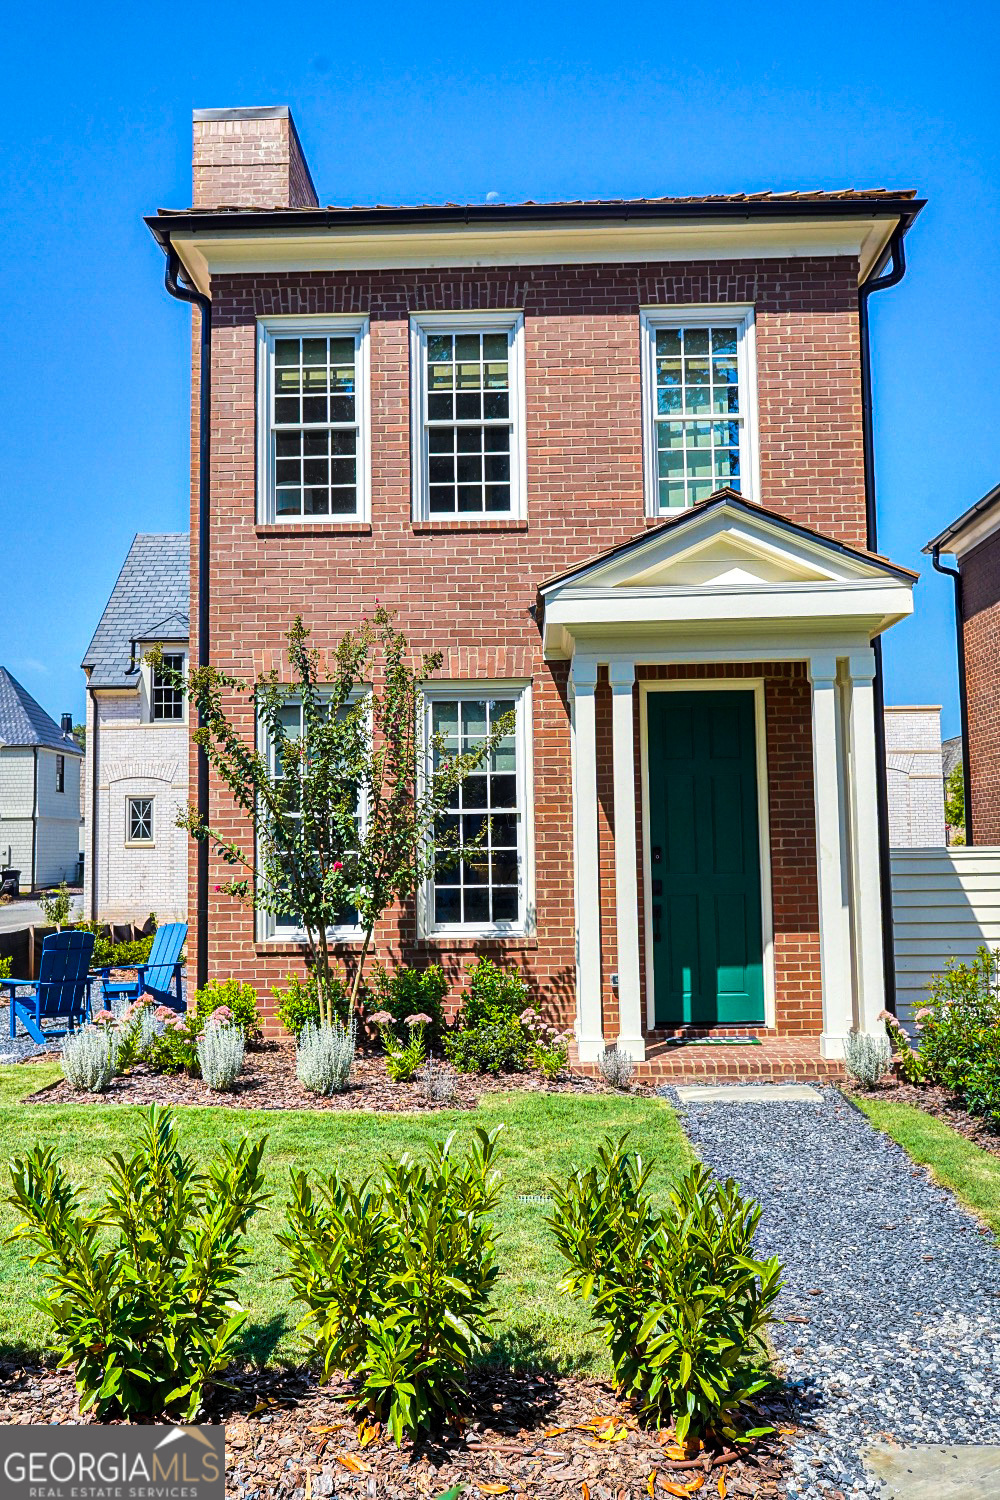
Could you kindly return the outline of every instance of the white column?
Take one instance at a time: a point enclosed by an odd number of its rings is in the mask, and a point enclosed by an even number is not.
[[[576,917],[577,993],[577,1042],[580,1061],[594,1061],[604,1053],[601,994],[601,943],[595,692],[597,681],[597,660],[574,656],[570,679],[573,732],[573,797],[575,840],[574,882]]]
[[[819,903],[823,1020],[821,1051],[824,1057],[843,1056],[843,1038],[852,1027],[853,1011],[844,874],[838,746],[838,698],[836,656],[826,653],[809,658],[809,672],[812,684],[812,736]]]
[[[851,842],[851,898],[857,982],[857,1028],[870,1033],[879,1029],[878,1017],[885,1004],[884,986],[880,864],[877,799],[877,774],[873,682],[875,669],[874,652],[869,647],[849,654],[846,703]]]
[[[644,1059],[645,1047],[642,1031],[642,1000],[640,987],[634,736],[633,687],[635,678],[634,663],[628,661],[610,663],[609,677],[612,694],[613,765],[619,1022],[618,1048],[636,1060]]]

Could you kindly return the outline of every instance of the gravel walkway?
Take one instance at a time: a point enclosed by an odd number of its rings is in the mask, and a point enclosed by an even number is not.
[[[732,1175],[765,1206],[757,1243],[762,1253],[779,1255],[786,1266],[786,1288],[779,1307],[789,1322],[773,1330],[780,1361],[799,1394],[804,1434],[793,1443],[793,1474],[787,1494],[801,1497],[878,1496],[883,1491],[864,1471],[858,1450],[869,1441],[890,1439],[903,1443],[999,1443],[1000,1428],[1000,1254],[976,1221],[835,1090],[824,1090],[822,1102],[691,1103],[679,1106],[686,1131],[700,1154],[722,1176]]]

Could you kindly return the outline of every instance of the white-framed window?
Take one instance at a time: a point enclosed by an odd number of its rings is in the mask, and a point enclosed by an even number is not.
[[[513,710],[517,719],[514,733],[499,744],[479,771],[466,778],[455,791],[450,808],[441,816],[439,827],[445,848],[470,846],[467,857],[449,858],[427,879],[418,911],[422,933],[461,936],[522,935],[533,926],[531,778],[530,765],[531,725],[530,689],[524,684],[497,682],[465,684],[441,683],[425,690],[425,768],[482,742],[498,719]]]
[[[55,781],[55,789],[57,794],[61,794],[65,793],[65,756],[61,754],[56,754]]]
[[[264,522],[365,521],[369,516],[369,409],[369,320],[359,316],[274,317],[258,319],[258,518]]]
[[[128,797],[126,805],[126,843],[131,844],[152,844],[154,840],[154,799],[150,797]]]
[[[165,651],[162,655],[162,667],[153,666],[150,678],[150,718],[156,722],[181,722],[184,717],[184,692],[173,683],[173,677],[184,675],[185,654]]]
[[[479,312],[442,315],[423,315],[411,317],[411,401],[413,473],[413,515],[416,520],[496,518],[519,518],[525,515],[524,360],[524,315],[513,312]]]
[[[290,942],[306,942],[306,934],[299,912],[290,909],[282,914],[259,912],[260,935],[265,939]],[[352,907],[341,912],[337,923],[328,929],[327,936],[331,942],[355,940],[363,935],[356,909]],[[290,699],[281,708],[281,720],[286,736],[294,741],[300,739],[305,731],[302,704]],[[272,741],[265,745],[272,776],[276,781],[284,777],[278,745]],[[364,831],[368,809],[359,797],[357,820],[359,830]],[[352,705],[368,695],[364,690],[350,695]],[[298,815],[290,812],[289,817],[294,820]]]
[[[757,497],[756,383],[753,310],[743,306],[645,309],[640,316],[642,351],[645,489],[648,515],[664,515],[702,501],[721,488],[730,487],[749,499]]]

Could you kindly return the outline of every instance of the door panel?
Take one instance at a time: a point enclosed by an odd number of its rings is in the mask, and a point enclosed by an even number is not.
[[[763,1023],[764,1017],[760,868],[754,691],[650,691],[647,702],[649,819],[648,850],[652,888],[653,972],[656,1025]]]

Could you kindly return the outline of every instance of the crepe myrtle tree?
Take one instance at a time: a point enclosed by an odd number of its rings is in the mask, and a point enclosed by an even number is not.
[[[324,658],[298,616],[287,636],[290,681],[280,681],[276,671],[242,680],[211,666],[193,667],[186,676],[169,672],[156,648],[147,658],[188,697],[200,720],[193,737],[254,831],[245,846],[200,817],[192,805],[178,821],[234,869],[234,877],[218,889],[273,916],[295,913],[304,931],[310,968],[317,979],[321,1021],[333,1020],[336,998],[329,933],[354,911],[363,936],[350,991],[351,1007],[356,1006],[375,926],[391,906],[412,896],[429,875],[475,853],[487,834],[487,820],[461,850],[445,811],[454,804],[456,788],[482,765],[515,726],[513,713],[497,720],[490,735],[470,750],[454,752],[434,735],[425,758],[420,726],[423,687],[442,665],[439,651],[414,658],[390,611],[381,605]],[[239,698],[250,703],[261,732],[256,744],[233,722]]]

